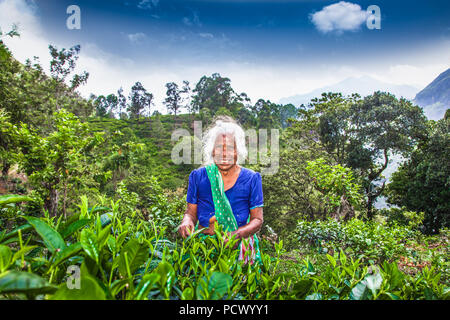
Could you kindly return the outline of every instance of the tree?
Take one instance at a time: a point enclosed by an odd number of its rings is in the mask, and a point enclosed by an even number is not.
[[[330,162],[331,158],[320,144],[316,144],[314,139],[311,139],[309,129],[303,126],[303,123],[296,121],[293,125],[282,132],[280,138],[280,150],[279,169],[277,173],[273,175],[264,175],[263,180],[264,200],[265,204],[264,215],[264,219],[267,224],[274,229],[277,234],[288,237],[293,231],[299,218],[312,220],[326,218],[328,213],[328,205],[324,196],[316,190],[313,177],[306,170],[309,161],[313,161],[318,158],[323,158]],[[255,166],[255,170],[260,171],[259,166]]]
[[[140,119],[141,114],[145,114],[150,115],[150,110],[153,103],[153,94],[149,93],[143,86],[140,82],[137,82],[132,86],[130,95],[129,96],[130,103],[129,107],[130,117]]]
[[[264,99],[259,99],[256,103],[251,109],[253,114],[257,120],[258,123],[257,128],[273,129],[281,127],[281,119],[280,106],[276,104],[269,101],[265,101]]]
[[[283,129],[289,126],[288,119],[292,118],[295,119],[296,119],[298,115],[298,111],[296,107],[292,104],[288,104],[286,105],[281,105],[280,108],[280,117],[281,125]]]
[[[429,138],[419,145],[417,149],[412,152],[410,159],[401,165],[397,171],[392,174],[391,181],[387,187],[387,194],[388,202],[406,208],[411,211],[421,212],[425,212],[424,226],[427,233],[438,233],[441,228],[450,226],[450,205],[448,200],[450,197],[450,118],[440,120],[436,123],[430,120]]]
[[[176,83],[172,82],[166,84],[167,91],[166,92],[167,97],[166,98],[164,102],[170,115],[173,112],[175,116],[174,119],[174,126],[176,126],[177,118],[177,114],[181,108],[182,106],[182,102],[181,91]]]
[[[57,82],[62,83],[64,82],[69,74],[72,73],[76,66],[76,61],[78,60],[81,47],[77,45],[67,50],[63,48],[59,51],[55,46],[49,45],[50,54],[52,58],[50,65],[50,71],[51,75]],[[86,83],[89,77],[89,73],[85,72],[81,75],[75,74],[72,79],[70,89],[74,91],[81,85]]]
[[[19,150],[18,161],[20,169],[26,173],[30,184],[36,192],[40,195],[44,202],[44,207],[51,215],[56,216],[62,206],[62,212],[66,215],[68,200],[75,190],[89,189],[98,185],[94,177],[103,175],[96,164],[96,149],[103,140],[102,134],[89,131],[88,123],[83,123],[75,116],[63,109],[54,113],[55,121],[55,131],[46,137],[42,137],[24,123],[18,128]]]
[[[377,92],[361,100],[358,94],[343,98],[342,94],[324,93],[320,99],[313,99],[308,109],[299,109],[300,120],[306,128],[309,128],[312,140],[318,134],[318,142],[337,163],[352,168],[363,180],[362,184],[365,191],[367,216],[370,220],[373,216],[373,205],[378,197],[383,193],[386,181],[382,175],[383,171],[387,168],[390,158],[393,154],[401,154],[407,157],[417,143],[424,137],[426,130],[426,119],[421,109],[403,98],[399,100],[389,93]]]
[[[62,107],[80,117],[85,118],[91,116],[94,107],[92,103],[83,98],[64,83],[45,74],[42,67],[39,62],[38,57],[34,57],[33,62],[28,59],[24,65],[15,60],[8,48],[0,42],[0,104],[4,110],[8,113],[11,123],[16,124],[22,122],[27,124],[38,130],[41,134],[50,133],[53,129],[53,125],[52,116],[53,112]]]
[[[237,95],[231,86],[231,82],[229,78],[221,77],[219,73],[215,73],[210,77],[203,76],[197,84],[193,92],[195,93],[192,102],[192,107],[196,110],[208,109],[211,115],[213,115],[222,107],[229,109],[234,114],[235,114],[242,99],[240,95]]]
[[[391,154],[399,154],[407,157],[418,143],[427,137],[427,120],[422,109],[403,98],[399,100],[390,93],[376,92],[374,94],[352,104],[351,111],[352,130],[356,130],[355,139],[349,142],[347,164],[359,172],[364,178],[364,186],[367,199],[367,215],[370,220],[373,216],[373,205],[378,197],[383,193],[386,183],[382,176],[383,171],[387,168]],[[356,156],[363,154],[361,158]]]
[[[188,112],[190,116],[191,124],[193,120],[193,115],[198,111],[192,102],[191,95],[191,89],[189,81],[184,80],[183,82],[183,86],[181,92],[184,96],[183,101],[184,106]]]
[[[10,117],[8,115],[4,110],[0,109],[0,160],[2,175],[2,177],[6,179],[9,170],[12,164],[14,163],[18,149],[17,148],[17,136],[16,131],[13,125],[10,121]]]
[[[122,113],[127,110],[127,99],[123,94],[123,89],[122,87],[117,91],[118,105],[117,103],[118,118],[121,119],[122,119]]]
[[[115,111],[119,103],[118,98],[115,94],[111,94],[106,97],[102,95],[98,97],[92,96],[91,97],[94,101],[97,116],[102,117],[113,117],[114,109]]]
[[[359,208],[362,198],[359,184],[355,180],[352,170],[344,167],[339,164],[335,165],[330,165],[326,163],[325,159],[319,157],[319,159],[307,162],[306,170],[313,179],[315,188],[327,198],[327,209],[336,220],[344,219],[345,221],[355,216],[354,207]]]

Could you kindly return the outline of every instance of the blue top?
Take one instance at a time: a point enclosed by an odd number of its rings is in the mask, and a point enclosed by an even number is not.
[[[233,187],[225,192],[239,227],[246,225],[251,209],[264,206],[263,198],[262,181],[260,173],[246,168],[242,167],[236,182]],[[186,201],[192,204],[197,204],[197,214],[200,226],[209,227],[209,220],[215,213],[214,204],[211,189],[211,184],[208,177],[205,166],[192,171],[189,177],[189,182]]]

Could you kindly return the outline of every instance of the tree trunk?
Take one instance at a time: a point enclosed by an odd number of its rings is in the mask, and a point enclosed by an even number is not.
[[[337,221],[347,221],[355,216],[354,208],[353,207],[348,201],[345,195],[342,195],[340,199],[340,205],[335,211],[331,213],[331,216]]]
[[[8,174],[9,170],[11,166],[10,163],[7,162],[3,162],[2,171],[2,176],[6,181]]]

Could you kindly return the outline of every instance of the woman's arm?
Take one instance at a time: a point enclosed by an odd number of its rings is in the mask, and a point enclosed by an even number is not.
[[[236,235],[238,239],[242,239],[247,238],[251,236],[260,230],[263,224],[263,209],[262,207],[258,207],[251,210],[250,211],[250,219],[249,223],[241,227],[237,230],[233,232],[231,232],[231,236],[235,234]]]
[[[197,204],[195,204],[187,203],[187,208],[184,215],[181,225],[179,227],[179,231],[180,235],[184,238],[188,237],[194,230],[196,224],[198,219],[197,216]]]

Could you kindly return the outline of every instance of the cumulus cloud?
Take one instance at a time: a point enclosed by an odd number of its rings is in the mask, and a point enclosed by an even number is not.
[[[341,33],[345,31],[357,31],[363,23],[366,22],[370,15],[357,4],[349,3],[351,2],[340,1],[340,2],[324,7],[320,11],[310,14],[310,18],[313,23],[320,32],[325,33],[334,32]]]

